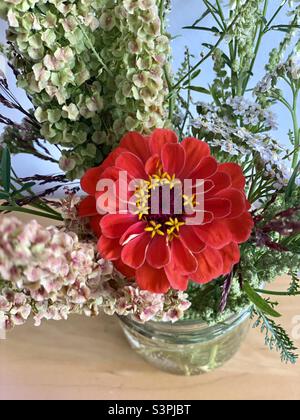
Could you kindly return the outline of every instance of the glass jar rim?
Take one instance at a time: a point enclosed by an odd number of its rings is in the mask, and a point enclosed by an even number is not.
[[[250,317],[252,306],[248,306],[238,313],[231,315],[222,322],[211,325],[202,320],[182,320],[174,323],[168,322],[162,322],[150,321],[145,323],[141,323],[134,319],[133,316],[124,316],[119,318],[122,323],[129,328],[133,328],[141,334],[150,338],[159,336],[161,338],[172,340],[175,336],[180,342],[180,338],[184,342],[187,337],[198,339],[202,336],[205,337],[210,336],[214,338],[227,332],[243,322]]]

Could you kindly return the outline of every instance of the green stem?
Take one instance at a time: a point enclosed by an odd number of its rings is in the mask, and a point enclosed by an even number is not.
[[[164,0],[162,0],[160,1],[159,10],[159,15],[162,25],[163,28],[164,14]]]
[[[255,289],[256,292],[262,294],[274,296],[295,296],[300,295],[300,292],[297,292],[293,294],[288,293],[290,292],[285,292],[269,291],[265,290]]]
[[[37,202],[33,202],[28,206],[32,207],[37,208],[44,211],[48,212],[57,216],[60,217],[60,213],[59,213],[55,210],[52,208],[42,200],[39,198],[38,197]],[[22,187],[22,185],[23,185],[14,169],[13,170],[13,166],[11,169],[12,173],[14,176],[12,179],[15,183]],[[34,194],[31,188],[27,190],[30,194],[31,192],[32,197],[34,197]],[[23,198],[23,196],[20,196],[20,198]],[[16,188],[13,189],[16,190]]]
[[[272,17],[269,21],[266,26],[266,30],[268,30],[270,26],[273,22],[284,7],[286,4],[288,0],[285,0],[284,3],[281,4]]]
[[[39,205],[39,203],[31,203],[27,206],[31,207],[36,208],[49,213],[57,216],[60,217],[60,213],[55,210],[49,206],[45,204],[41,201]]]
[[[299,161],[300,135],[300,132],[298,120],[297,109],[299,93],[299,89],[294,87],[295,86],[291,86],[293,93],[293,105],[291,106],[286,99],[281,96],[277,96],[273,95],[274,99],[278,100],[280,102],[288,109],[291,114],[293,122],[294,138],[294,144],[293,159],[292,166],[294,170],[297,166]]]
[[[163,68],[165,78],[168,88],[169,94],[167,99],[169,102],[169,111],[168,118],[171,122],[173,119],[173,115],[176,101],[176,97],[172,94],[172,80],[171,75],[169,69],[169,64],[166,64]],[[165,31],[164,12],[164,8],[165,0],[161,0],[161,1],[159,5],[159,15],[161,23],[161,32],[163,35]]]
[[[249,81],[251,77],[253,70],[261,44],[263,37],[265,34],[265,18],[267,14],[269,2],[269,0],[265,0],[262,19],[260,25],[259,33],[256,45],[254,52],[254,56],[251,63],[248,76],[247,77],[245,81],[243,86],[243,90],[242,94],[244,94],[247,89]]]
[[[211,4],[208,1],[204,0],[204,2],[206,6],[215,20],[216,22],[223,31],[226,30],[226,26],[223,25],[225,24],[221,21],[220,21],[215,12],[212,8]]]
[[[49,214],[32,210],[29,209],[16,206],[1,206],[0,204],[0,212],[19,212],[27,214],[29,214],[46,218],[51,219],[58,221],[63,221],[63,218],[60,216],[56,216],[53,214]]]
[[[168,117],[171,122],[173,118],[173,113],[174,111],[176,98],[175,97],[173,93],[172,95],[172,83],[171,79],[167,65],[165,66],[164,67],[164,73],[167,84],[168,85],[169,95],[168,99],[169,103],[169,113]]]
[[[223,11],[222,6],[220,4],[220,0],[216,0],[217,6],[219,13],[220,16],[222,20],[223,26],[224,24],[224,29],[228,28],[227,27],[226,21]]]
[[[297,112],[297,107],[299,91],[296,87],[296,89],[293,89],[293,110],[292,115],[294,131],[294,143],[295,153],[294,153],[292,165],[293,169],[295,169],[298,163],[299,159],[299,155],[300,135]]]
[[[85,30],[79,20],[76,16],[74,16],[77,22],[79,27],[87,42],[89,47],[92,51],[99,62],[106,71],[112,78],[113,76],[113,75],[109,68],[107,67],[99,53],[98,53],[94,47],[90,38]]]
[[[273,94],[273,98],[277,100],[283,104],[290,112],[292,115],[293,113],[294,112],[292,107],[288,102],[287,100],[280,96],[281,97],[275,96]]]
[[[238,14],[227,29],[227,30],[223,32],[218,41],[214,46],[197,64],[192,67],[190,71],[181,78],[172,88],[172,92],[177,89],[181,87],[182,83],[186,81],[190,76],[192,74],[196,71],[197,71],[200,66],[208,59],[210,58],[223,41],[232,28],[233,28],[239,17]],[[248,0],[244,7],[246,7],[250,0]]]
[[[188,117],[189,113],[190,105],[192,99],[191,94],[190,83],[191,85],[191,78],[189,78],[189,84],[187,102],[187,107],[184,120],[180,131],[180,138],[182,138],[184,130]],[[190,55],[188,50],[188,69],[189,71],[191,66],[190,59]]]

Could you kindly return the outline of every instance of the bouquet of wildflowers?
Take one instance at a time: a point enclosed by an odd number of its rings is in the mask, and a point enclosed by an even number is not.
[[[277,321],[281,316],[273,297],[277,295],[300,295],[300,134],[298,108],[300,85],[300,5],[288,0],[270,2],[266,0],[202,0],[202,11],[185,30],[192,30],[202,44],[198,58],[186,47],[179,70],[172,68],[171,36],[167,24],[172,2],[165,0],[1,0],[0,15],[8,22],[7,43],[0,48],[9,68],[32,103],[32,109],[24,109],[9,87],[4,70],[0,72],[1,175],[0,204],[0,320],[7,330],[22,324],[32,316],[37,326],[44,319],[65,320],[73,312],[95,317],[102,311],[110,315],[131,316],[138,322],[177,322],[199,318],[212,326],[250,307],[254,324],[266,334],[266,343],[280,352],[283,361],[296,363],[296,347]],[[60,173],[47,175],[36,174],[20,179],[13,166],[11,156],[21,153],[60,165]],[[265,73],[259,82],[255,76],[259,54],[265,38],[274,32],[283,36],[265,61]],[[26,213],[54,220],[56,225],[45,229],[35,221],[25,225],[15,218],[7,218],[10,212]],[[290,129],[286,134],[286,143],[276,132],[278,125],[273,109],[276,104],[289,113]],[[284,274],[291,276],[285,292],[276,291],[276,276]],[[201,71],[209,64],[214,68],[211,82],[204,86]],[[22,122],[11,121],[4,109],[12,109],[22,114]],[[275,290],[267,292],[265,286],[273,280]],[[63,200],[54,197],[60,190],[64,192]]]

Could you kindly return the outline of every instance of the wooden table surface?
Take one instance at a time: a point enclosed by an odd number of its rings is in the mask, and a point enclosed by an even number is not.
[[[30,323],[9,333],[7,340],[0,341],[0,399],[100,399],[109,400],[152,399],[156,400],[167,399],[175,400],[230,399],[284,399],[288,400],[300,398],[300,362],[295,366],[287,366],[281,363],[278,354],[270,351],[264,346],[263,337],[258,330],[251,330],[238,355],[224,367],[215,372],[200,377],[183,377],[170,375],[159,371],[147,364],[129,348],[116,319],[104,315],[98,318],[90,319],[74,315],[69,321],[53,322],[46,322],[38,329]],[[281,322],[292,334],[294,317],[300,314],[300,298],[285,298],[280,299],[280,310],[284,315]],[[278,289],[287,289],[288,278],[280,278],[272,287]],[[295,342],[300,348],[300,336]]]

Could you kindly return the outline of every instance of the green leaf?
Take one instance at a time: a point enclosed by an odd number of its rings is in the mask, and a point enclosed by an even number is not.
[[[31,183],[27,183],[22,186],[19,190],[15,191],[12,195],[13,196],[20,194],[23,192],[28,190],[35,186],[35,182],[29,182]]]
[[[1,181],[5,192],[9,193],[10,189],[11,181],[11,158],[9,150],[6,146],[2,152],[1,171],[2,178]]]
[[[192,26],[193,26],[193,27],[197,25],[211,13],[209,9],[208,9],[199,17],[201,18],[199,18],[194,22]]]
[[[212,50],[216,47],[212,44],[208,43],[202,43],[203,47],[204,47],[210,50]]]
[[[270,31],[279,31],[287,33],[290,33],[293,28],[295,29],[299,29],[300,27],[300,25],[274,25],[267,30]]]
[[[294,189],[296,185],[296,181],[298,174],[299,176],[300,168],[300,161],[299,161],[288,184],[285,196],[285,200],[288,201],[291,197],[293,193]]]
[[[187,86],[190,82],[196,78],[201,74],[202,70],[200,70],[202,69],[198,70],[191,74],[190,78],[186,81],[184,82],[183,86]]]
[[[199,76],[201,74],[202,70],[200,69],[198,70],[193,73],[192,72],[191,79],[192,80],[193,80]]]
[[[211,94],[209,90],[203,87],[192,86],[188,86],[188,90],[189,88],[190,90],[205,94],[209,95]]]
[[[243,288],[249,299],[258,309],[267,315],[268,315],[275,318],[280,318],[281,314],[274,310],[270,304],[264,299],[252,288],[248,282],[245,282]]]
[[[9,198],[9,194],[5,192],[2,192],[1,190],[0,195],[0,199],[8,200],[7,199]]]
[[[221,34],[220,30],[216,27],[208,28],[210,27],[205,27],[191,26],[187,26],[182,29],[188,29],[193,30],[204,31],[211,32],[215,34]]]
[[[260,328],[260,330],[265,336],[265,343],[271,350],[276,349],[281,355],[281,360],[286,363],[290,363],[295,364],[297,361],[299,356],[295,352],[297,349],[292,341],[284,329],[281,325],[277,325],[274,320],[269,318],[261,311],[257,309],[253,308],[252,312],[251,317],[257,316],[258,317],[253,326],[255,328]]]

